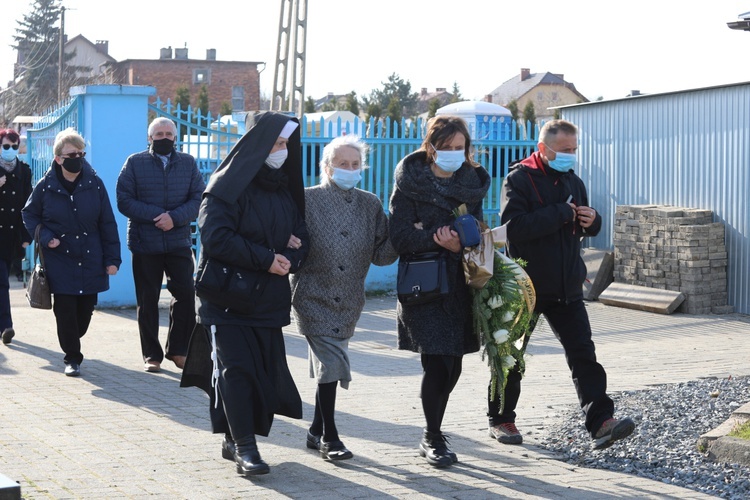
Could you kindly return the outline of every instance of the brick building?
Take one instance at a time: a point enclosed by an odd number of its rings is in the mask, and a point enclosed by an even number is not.
[[[128,59],[110,64],[105,77],[105,83],[129,85],[147,85],[156,87],[158,93],[150,99],[152,103],[158,98],[165,102],[170,98],[173,102],[178,88],[183,86],[188,88],[190,96],[190,104],[195,107],[202,85],[207,85],[210,113],[215,116],[219,113],[224,103],[228,103],[233,111],[254,111],[260,109],[260,90],[258,65],[264,65],[264,62],[220,61],[216,60],[216,49],[207,49],[206,59],[189,59],[187,48],[180,48],[174,49],[170,47],[161,49],[160,59]]]

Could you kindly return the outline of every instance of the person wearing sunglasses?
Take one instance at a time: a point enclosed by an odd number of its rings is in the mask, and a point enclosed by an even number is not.
[[[31,171],[29,165],[17,158],[20,141],[20,136],[14,129],[2,129],[0,133],[1,148],[0,153],[0,334],[3,344],[10,344],[15,332],[12,319],[9,295],[9,279],[13,261],[22,257],[32,238],[23,225],[21,211],[32,190],[31,183]]]
[[[41,223],[38,244],[43,251],[46,272],[53,298],[53,311],[56,319],[58,340],[64,353],[65,375],[75,377],[80,376],[80,366],[84,357],[81,351],[81,339],[87,332],[98,297],[98,293],[109,289],[109,277],[116,274],[121,264],[120,239],[112,207],[103,181],[85,159],[85,139],[71,127],[57,134],[53,147],[54,158],[49,169],[34,188],[22,212],[26,229],[32,234]]]

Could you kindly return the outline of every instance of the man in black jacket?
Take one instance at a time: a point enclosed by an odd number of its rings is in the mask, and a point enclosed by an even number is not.
[[[582,285],[587,273],[581,254],[581,238],[588,236],[596,236],[601,229],[602,217],[589,205],[585,186],[573,170],[576,164],[577,128],[566,120],[551,120],[540,130],[538,150],[529,157],[513,165],[503,184],[503,207],[500,223],[506,224],[510,256],[527,261],[526,270],[534,285],[537,295],[535,312],[544,315],[551,329],[563,346],[581,407],[585,415],[585,425],[598,449],[606,448],[616,441],[628,437],[636,425],[631,418],[614,419],[614,403],[606,393],[606,372],[596,359],[589,319],[583,301]],[[510,371],[504,395],[504,408],[501,414],[498,398],[489,401],[490,436],[505,444],[521,444],[522,437],[515,425],[515,408],[520,395],[521,372]]]
[[[153,119],[148,129],[149,149],[129,156],[119,175],[116,188],[118,209],[128,220],[128,246],[132,253],[132,262],[137,304],[137,316],[145,371],[158,372],[164,357],[173,361],[178,368],[183,368],[190,335],[195,325],[194,262],[190,225],[197,217],[205,184],[193,156],[174,150],[177,129],[173,121],[163,117]],[[169,330],[164,353],[158,339],[159,323],[158,305],[164,274],[167,278],[167,288],[171,294]]]

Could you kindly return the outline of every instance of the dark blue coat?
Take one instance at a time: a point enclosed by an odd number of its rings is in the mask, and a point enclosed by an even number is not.
[[[119,234],[106,188],[91,166],[85,161],[79,182],[71,195],[62,185],[53,165],[36,185],[22,212],[24,223],[29,233],[34,234],[36,226],[41,223],[40,244],[52,293],[68,295],[94,294],[109,289],[109,277],[106,273],[106,267],[113,265],[119,268],[121,261]],[[48,248],[48,242],[56,237],[61,243],[55,248]]]
[[[161,159],[147,150],[128,157],[119,175],[116,190],[118,210],[129,219],[127,241],[128,247],[133,253],[154,254],[166,253],[192,246],[191,231],[190,225],[197,217],[205,184],[195,161],[191,155],[175,151],[171,153],[167,166],[164,168]],[[165,232],[155,226],[154,218],[167,211],[174,222],[174,228]]]

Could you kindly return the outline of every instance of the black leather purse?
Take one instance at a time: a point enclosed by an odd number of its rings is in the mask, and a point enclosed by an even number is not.
[[[240,314],[251,314],[255,309],[258,299],[262,294],[268,280],[267,273],[248,270],[226,264],[209,257],[197,271],[195,286],[197,296],[222,308]]]
[[[426,252],[400,256],[397,277],[397,294],[399,302],[403,305],[408,306],[432,302],[440,299],[448,294],[447,269],[446,256],[441,252]]]

